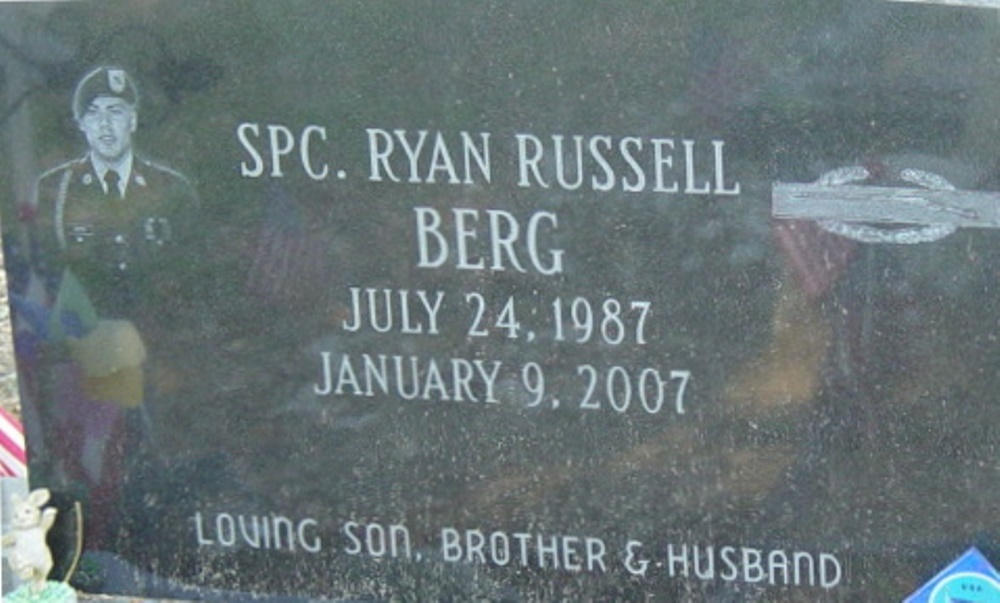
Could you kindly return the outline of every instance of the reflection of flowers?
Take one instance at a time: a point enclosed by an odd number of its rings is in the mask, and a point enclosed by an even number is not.
[[[83,371],[83,389],[87,396],[99,401],[112,402],[128,408],[134,408],[142,404],[143,390],[142,364],[146,358],[146,349],[139,334],[132,322],[125,320],[105,320],[99,319],[86,291],[68,268],[63,274],[49,326],[49,334],[54,339],[64,336],[70,355]]]
[[[146,350],[141,338],[132,322],[125,320],[102,320],[83,338],[68,338],[67,342],[71,356],[83,370],[83,388],[86,394],[93,399],[114,402],[128,408],[138,407],[143,402],[143,381],[142,364],[146,358]]]
[[[100,319],[87,293],[71,271],[65,270],[60,281],[55,302],[49,306],[41,294],[11,295],[19,326],[19,350],[28,388],[33,383],[37,399],[46,403],[40,410],[49,418],[55,437],[49,439],[54,449],[52,457],[60,460],[53,474],[86,487],[89,512],[86,537],[92,548],[104,546],[114,521],[128,455],[134,451],[133,436],[128,423],[128,413],[144,413],[143,364],[146,358],[145,346],[132,321]]]
[[[48,339],[54,342],[59,342],[68,337],[82,337],[97,325],[98,320],[97,313],[86,291],[71,271],[67,269],[63,273],[54,305],[47,325]]]
[[[35,205],[26,202],[18,204],[17,209],[17,219],[23,223],[29,223],[34,220],[37,213],[37,209]]]

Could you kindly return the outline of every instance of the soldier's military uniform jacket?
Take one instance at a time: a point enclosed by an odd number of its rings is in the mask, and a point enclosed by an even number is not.
[[[198,200],[193,188],[184,176],[166,167],[135,156],[124,195],[108,194],[89,157],[85,156],[49,170],[40,177],[37,186],[34,252],[36,273],[42,276],[53,299],[64,271],[67,267],[84,287],[100,318],[127,318],[143,322],[154,304],[164,302],[169,306],[172,296],[182,295],[183,275],[198,258],[193,255]]]

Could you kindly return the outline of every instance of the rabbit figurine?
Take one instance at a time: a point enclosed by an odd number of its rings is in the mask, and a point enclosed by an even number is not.
[[[53,508],[42,509],[43,505],[50,499],[50,490],[42,488],[32,491],[25,500],[15,493],[11,498],[13,509],[12,523],[13,531],[3,535],[2,544],[8,551],[8,561],[15,574],[36,588],[42,588],[53,566],[53,560],[46,542],[46,534],[54,523],[57,511]]]

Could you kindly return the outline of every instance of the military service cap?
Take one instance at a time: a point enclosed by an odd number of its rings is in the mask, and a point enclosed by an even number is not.
[[[132,79],[124,69],[110,66],[102,66],[88,73],[79,83],[73,96],[73,109],[75,118],[80,119],[88,106],[94,99],[103,96],[120,98],[130,105],[135,106],[138,101],[138,91]]]

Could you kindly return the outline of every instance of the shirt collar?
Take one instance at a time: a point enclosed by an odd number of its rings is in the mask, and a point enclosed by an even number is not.
[[[120,196],[124,197],[131,177],[133,164],[133,154],[130,152],[116,169],[119,175]],[[89,158],[95,175],[103,189],[105,186],[105,175],[111,167],[105,162],[91,153]]]

